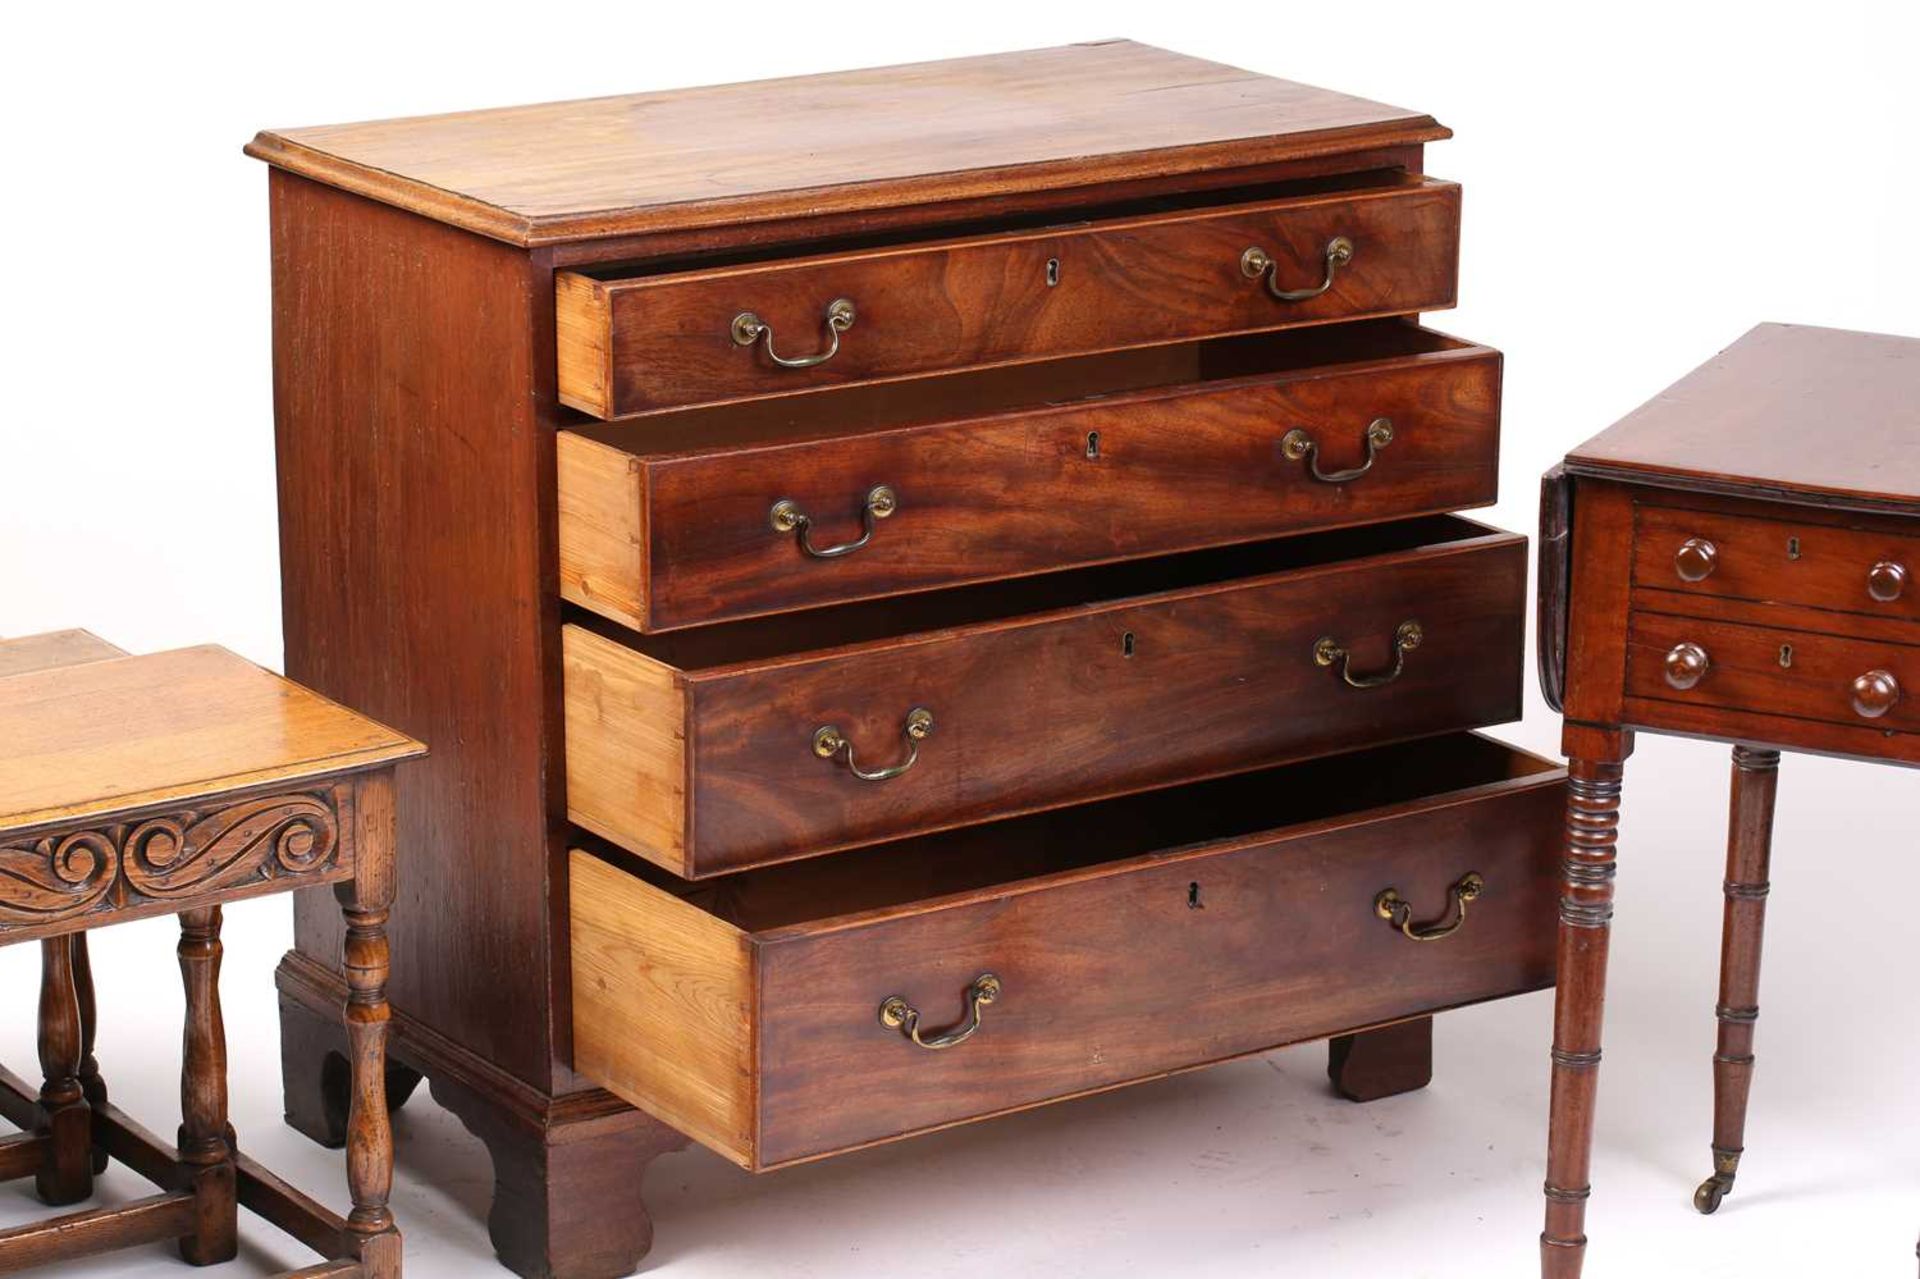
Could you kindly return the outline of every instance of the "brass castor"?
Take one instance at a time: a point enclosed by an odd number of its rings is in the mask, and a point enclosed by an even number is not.
[[[1697,1211],[1704,1215],[1711,1215],[1718,1209],[1733,1187],[1742,1152],[1715,1147],[1713,1152],[1715,1172],[1695,1191],[1694,1204]]]
[[[1711,1215],[1720,1207],[1723,1200],[1731,1188],[1730,1184],[1718,1176],[1709,1178],[1701,1184],[1695,1192],[1693,1202],[1697,1211],[1704,1215]]]

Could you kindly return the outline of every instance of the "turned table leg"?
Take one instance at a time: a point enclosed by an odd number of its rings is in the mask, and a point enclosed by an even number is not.
[[[44,1082],[40,1093],[41,1129],[48,1139],[46,1157],[36,1175],[36,1191],[45,1204],[66,1206],[88,1198],[92,1192],[91,1112],[80,1077],[84,1053],[81,1005],[75,981],[74,934],[42,940],[42,982],[39,1005],[38,1050]]]
[[[194,1265],[212,1265],[234,1259],[238,1251],[236,1166],[229,1136],[226,1044],[218,984],[223,950],[221,941],[222,911],[218,905],[182,911],[178,957],[187,999],[180,1095],[182,1115],[178,1144],[187,1182],[195,1197],[195,1229],[179,1241],[183,1258]]]
[[[1611,917],[1613,911],[1616,847],[1624,752],[1616,749],[1603,756],[1593,747],[1570,760],[1567,842],[1559,929],[1558,966],[1545,1224],[1541,1239],[1543,1279],[1578,1279],[1584,1262],[1586,1202],[1590,1194],[1590,1167]]]
[[[72,954],[75,984],[81,1031],[81,1060],[77,1075],[89,1107],[96,1108],[105,1105],[109,1098],[96,1056],[97,1024],[97,1008],[90,964],[90,956],[87,933],[83,932],[72,935]],[[94,1147],[91,1158],[92,1172],[97,1176],[105,1172],[110,1160],[104,1148]]]
[[[1780,752],[1738,745],[1734,747],[1719,997],[1717,1043],[1714,1061],[1713,1173],[1696,1191],[1693,1204],[1703,1214],[1713,1213],[1733,1187],[1742,1152],[1754,1058],[1753,1049],[1758,1010],[1758,991]]]
[[[390,1011],[386,990],[389,973],[388,919],[394,892],[392,861],[394,833],[393,783],[389,774],[364,781],[356,798],[359,849],[354,878],[336,888],[346,923],[343,964],[348,993],[344,1010],[350,1077],[346,1138],[346,1161],[352,1207],[348,1222],[365,1279],[398,1279],[402,1272],[401,1240],[388,1204],[393,1180],[394,1152],[386,1083],[386,1056]]]

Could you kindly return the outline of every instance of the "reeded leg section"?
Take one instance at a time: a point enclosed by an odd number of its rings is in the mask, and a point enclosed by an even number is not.
[[[1583,1267],[1586,1244],[1584,1222],[1590,1190],[1590,1169],[1610,929],[1613,910],[1617,835],[1624,750],[1575,756],[1570,762],[1568,819],[1558,945],[1558,987],[1552,1060],[1552,1094],[1544,1230],[1540,1239],[1543,1279],[1578,1279]]]
[[[42,981],[39,1004],[38,1051],[44,1081],[39,1095],[40,1131],[49,1139],[46,1156],[36,1175],[36,1190],[42,1201],[50,1205],[70,1205],[88,1198],[92,1192],[93,1162],[91,1138],[91,1111],[80,1076],[83,1062],[83,1023],[75,969],[75,935],[42,940]]]
[[[653,1224],[641,1195],[645,1171],[654,1158],[686,1146],[687,1138],[643,1113],[627,1109],[563,1125],[540,1124],[442,1075],[429,1082],[433,1096],[486,1144],[494,1164],[495,1190],[488,1225],[501,1264],[527,1279],[617,1279],[632,1273],[652,1247]]]
[[[1738,745],[1733,748],[1732,779],[1716,1047],[1714,1058],[1713,1174],[1695,1191],[1694,1205],[1702,1214],[1714,1213],[1732,1189],[1744,1147],[1744,1134],[1754,1062],[1753,1048],[1758,1012],[1758,992],[1780,752]]]
[[[1329,1041],[1328,1075],[1336,1092],[1347,1100],[1364,1103],[1425,1088],[1432,1080],[1432,1018],[1426,1017],[1353,1035],[1335,1037]]]

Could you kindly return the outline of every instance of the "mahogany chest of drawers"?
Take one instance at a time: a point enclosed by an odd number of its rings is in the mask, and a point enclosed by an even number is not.
[[[1337,1089],[1362,1100],[1426,1083],[1433,1012],[1550,985],[1560,769],[1474,733],[1519,713],[1526,544],[1455,515],[1496,497],[1501,357],[1417,323],[1455,299],[1461,191],[1424,173],[1423,146],[1448,134],[1429,117],[1120,41],[914,67],[424,119],[261,134],[249,150],[271,164],[276,388],[288,672],[431,743],[401,800],[406,865],[394,914],[395,1101],[421,1076],[491,1147],[498,1185],[490,1226],[502,1260],[525,1275],[622,1275],[652,1238],[639,1191],[646,1160],[691,1138],[757,1171],[1306,1040],[1330,1038]],[[308,904],[280,974],[289,1116],[331,1139],[335,924]]]

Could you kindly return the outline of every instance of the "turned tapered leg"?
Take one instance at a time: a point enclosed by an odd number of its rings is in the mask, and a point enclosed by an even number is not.
[[[91,1113],[80,1076],[84,1053],[81,1009],[75,979],[73,935],[45,939],[42,943],[43,972],[39,1006],[38,1051],[44,1080],[40,1094],[40,1131],[49,1139],[45,1158],[36,1175],[36,1191],[42,1200],[51,1205],[69,1205],[85,1199],[92,1193]]]
[[[1577,1279],[1582,1270],[1586,1244],[1584,1221],[1590,1189],[1590,1166],[1611,918],[1613,910],[1617,830],[1623,771],[1621,756],[1607,758],[1577,757],[1570,761],[1567,842],[1559,926],[1558,965],[1545,1223],[1541,1241],[1543,1279]]]
[[[97,1108],[108,1103],[108,1093],[96,1059],[97,1013],[87,934],[82,932],[72,936],[72,954],[77,1001],[81,1030],[81,1061],[77,1075],[89,1107]],[[104,1148],[94,1147],[91,1158],[92,1171],[96,1176],[105,1172],[110,1159]]]
[[[1754,1058],[1753,1048],[1758,1012],[1758,991],[1780,752],[1738,745],[1734,746],[1719,997],[1717,1045],[1714,1060],[1713,1174],[1695,1191],[1694,1206],[1705,1215],[1713,1213],[1733,1187],[1742,1152]]]
[[[1364,1103],[1425,1088],[1432,1080],[1432,1017],[1424,1017],[1370,1031],[1330,1039],[1328,1073],[1336,1092],[1347,1100]]]
[[[349,1102],[346,1126],[346,1159],[351,1202],[348,1227],[364,1279],[398,1279],[401,1273],[401,1240],[388,1204],[393,1180],[394,1153],[386,1083],[386,1056],[390,1011],[386,990],[389,973],[388,917],[394,894],[392,865],[394,826],[392,775],[380,774],[363,779],[356,794],[357,854],[355,877],[336,889],[346,923],[343,966],[348,992],[344,1013],[349,1071]]]
[[[187,1000],[181,1080],[181,1121],[178,1144],[187,1186],[195,1195],[195,1229],[178,1241],[183,1258],[194,1265],[218,1264],[235,1258],[238,1249],[236,1171],[228,1124],[228,1099],[225,1032],[218,987],[223,948],[221,942],[222,910],[216,905],[181,912],[178,956]]]

